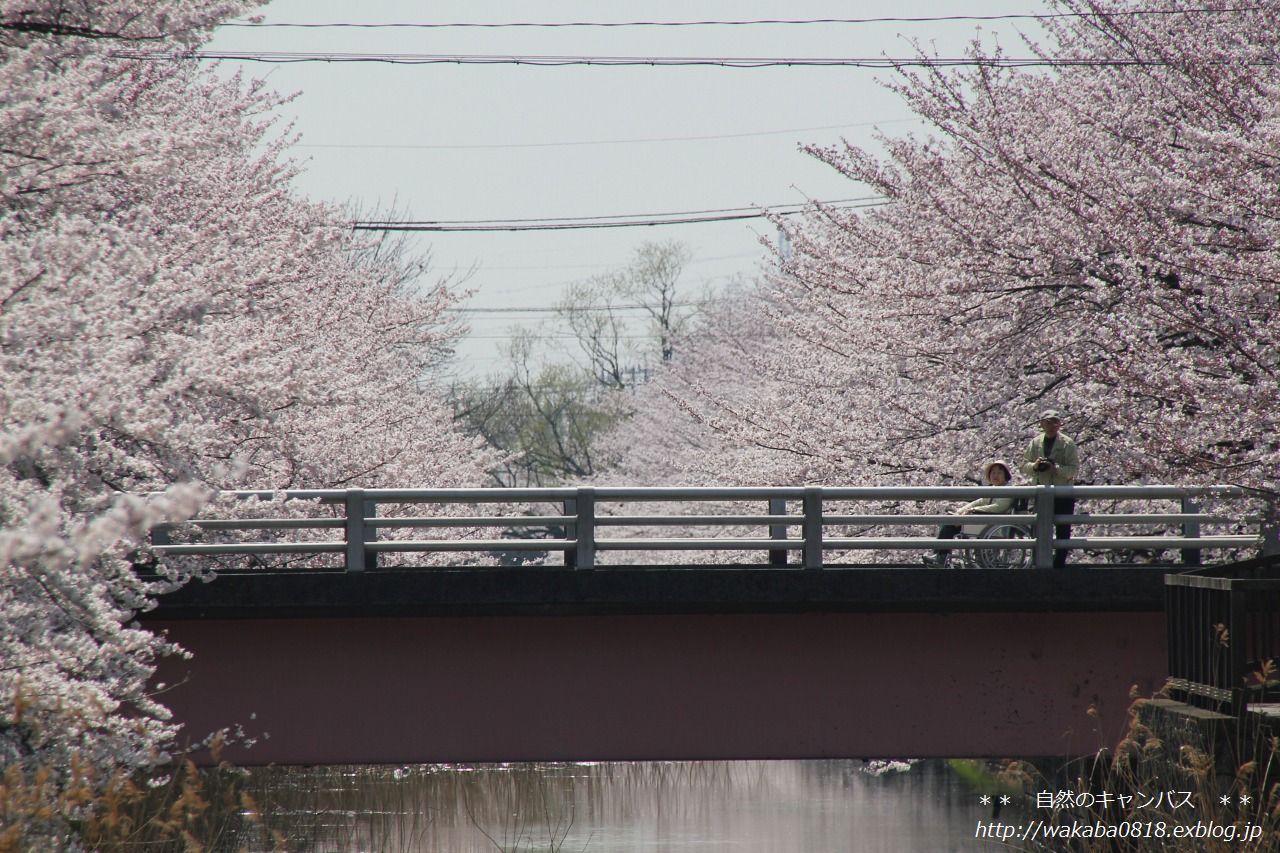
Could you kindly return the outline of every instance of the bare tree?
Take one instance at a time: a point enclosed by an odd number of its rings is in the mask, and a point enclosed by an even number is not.
[[[566,322],[586,363],[550,363],[536,355],[539,332],[517,330],[504,350],[508,363],[504,374],[478,383],[461,383],[453,388],[455,418],[466,432],[478,436],[502,455],[491,475],[502,485],[542,485],[588,478],[597,473],[596,442],[601,435],[616,426],[629,409],[618,393],[642,383],[650,375],[653,363],[672,360],[678,336],[693,314],[692,306],[678,299],[678,282],[691,253],[682,243],[643,243],[628,266],[571,286],[556,309],[561,319]],[[648,324],[644,333],[637,334],[639,322]]]
[[[625,274],[611,273],[569,286],[556,310],[568,324],[587,360],[590,373],[602,386],[621,389],[625,387],[623,368],[632,352],[626,334],[622,311],[625,307],[627,280]]]
[[[455,417],[467,431],[483,438],[487,444],[504,454],[491,475],[502,486],[540,486],[589,477],[595,473],[594,443],[598,435],[616,424],[618,407],[612,404],[610,388],[601,385],[575,365],[534,363],[534,336],[528,332],[517,332],[507,350],[510,371],[503,377],[454,387]]]
[[[695,313],[689,305],[677,301],[677,284],[685,266],[690,259],[690,252],[684,244],[674,241],[668,241],[663,243],[647,242],[637,249],[634,260],[625,277],[625,292],[639,303],[650,316],[652,336],[656,339],[662,363],[670,362],[674,355],[675,339]]]
[[[629,266],[571,286],[558,307],[558,312],[567,322],[587,360],[589,369],[601,384],[613,388],[627,388],[628,365],[647,364],[655,354],[659,363],[668,363],[674,356],[676,339],[695,312],[691,304],[678,300],[678,285],[683,270],[690,258],[690,252],[684,244],[674,241],[645,243],[638,247]],[[641,311],[648,316],[648,332],[637,339],[628,333],[626,311]]]

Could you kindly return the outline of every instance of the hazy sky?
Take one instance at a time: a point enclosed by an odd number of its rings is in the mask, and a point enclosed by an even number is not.
[[[921,130],[896,95],[877,84],[893,73],[854,68],[554,67],[353,63],[270,65],[227,61],[224,68],[267,79],[273,90],[299,94],[281,112],[302,137],[295,154],[306,163],[299,188],[316,199],[358,202],[367,210],[395,201],[411,219],[454,220],[606,216],[795,204],[809,198],[845,199],[866,193],[797,149],[801,143],[832,144],[842,139],[875,148],[874,128],[894,136]],[[956,56],[978,32],[1016,55],[1023,53],[1019,31],[1035,33],[1035,22],[1021,21],[610,28],[410,29],[223,27],[210,47],[215,50],[331,51],[388,53],[744,57],[868,57],[912,55],[914,38],[942,56]],[[694,254],[683,281],[691,295],[755,273],[767,260],[758,238],[773,231],[762,219],[743,222],[574,231],[422,235],[438,274],[472,271],[466,283],[477,292],[468,305],[490,313],[468,313],[473,335],[459,349],[461,373],[499,368],[496,349],[513,323],[534,324],[541,316],[495,310],[552,306],[567,283],[623,266],[643,241],[676,239]],[[1011,14],[1045,12],[1042,0],[653,0],[611,3],[552,0],[446,2],[277,0],[262,8],[265,23],[399,23],[742,20]]]

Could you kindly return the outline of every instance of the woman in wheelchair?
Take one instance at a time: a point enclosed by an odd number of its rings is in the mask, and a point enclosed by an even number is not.
[[[975,500],[958,510],[958,514],[1003,514],[1011,511],[1014,504],[1014,498],[994,497]],[[1011,471],[1005,463],[993,460],[984,467],[983,476],[986,483],[992,486],[1004,486],[1011,482]],[[949,561],[950,553],[947,549],[940,549],[924,558],[925,565],[931,567],[946,567]],[[938,533],[938,539],[953,539],[962,533],[962,526],[957,524],[948,524],[941,527]],[[1006,561],[992,554],[993,560],[978,558],[977,562],[985,567],[987,562],[1000,563],[1002,567]],[[1009,530],[1008,526],[1002,526],[1001,530]]]

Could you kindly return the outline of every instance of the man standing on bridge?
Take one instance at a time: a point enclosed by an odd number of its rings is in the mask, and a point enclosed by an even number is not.
[[[1040,417],[1041,434],[1032,440],[1025,452],[1021,471],[1036,485],[1061,486],[1074,484],[1079,468],[1078,452],[1074,440],[1060,432],[1062,419],[1058,411],[1050,409],[1043,412]],[[1074,515],[1075,497],[1054,497],[1054,515]],[[1054,568],[1063,568],[1069,555],[1067,549],[1056,549],[1054,555]],[[1056,525],[1055,538],[1060,539],[1070,538],[1072,528],[1069,523]]]

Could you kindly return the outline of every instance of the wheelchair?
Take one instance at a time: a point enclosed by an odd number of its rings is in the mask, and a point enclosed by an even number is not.
[[[992,524],[964,524],[953,541],[994,539],[1003,540],[1025,539],[1029,541],[1025,548],[1015,546],[1000,548],[957,548],[950,551],[949,563],[952,567],[968,569],[1025,569],[1031,567],[1033,554],[1032,532],[1030,528],[1019,524],[1005,522]]]

